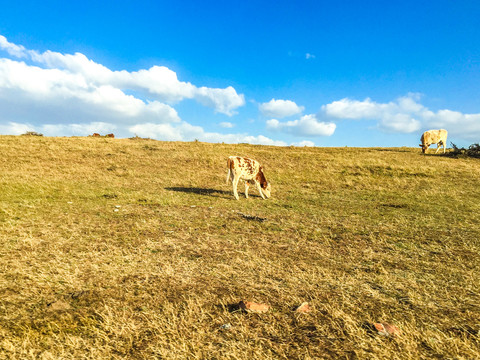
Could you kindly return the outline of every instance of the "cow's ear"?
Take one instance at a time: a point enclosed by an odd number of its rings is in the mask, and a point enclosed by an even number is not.
[[[423,145],[421,144],[419,144],[419,147],[423,147]]]

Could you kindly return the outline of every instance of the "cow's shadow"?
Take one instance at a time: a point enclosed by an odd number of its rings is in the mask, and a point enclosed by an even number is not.
[[[216,197],[220,197],[224,198],[233,199],[233,191],[231,190],[229,191],[209,188],[189,187],[166,187],[165,190],[172,191],[180,192],[197,194],[202,195]],[[260,198],[260,196],[256,194],[249,193],[249,197],[257,198],[256,197]],[[239,192],[240,197],[244,192]]]
[[[164,190],[172,191],[188,193],[192,193],[196,194],[209,196],[216,197],[228,197],[232,196],[232,191],[229,191],[209,188],[189,187],[168,187]]]

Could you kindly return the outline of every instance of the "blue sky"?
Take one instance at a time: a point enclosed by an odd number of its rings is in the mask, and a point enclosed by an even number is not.
[[[480,140],[480,2],[476,1],[234,1],[76,1],[0,1],[0,134],[20,134],[26,131],[38,131],[50,136],[66,136],[113,132],[118,137],[142,136],[163,140],[174,140],[285,145],[346,146],[418,146],[421,133],[427,129],[445,128],[450,132],[448,141],[463,147]]]

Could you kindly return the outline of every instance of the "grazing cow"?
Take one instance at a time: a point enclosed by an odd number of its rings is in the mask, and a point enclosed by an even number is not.
[[[92,137],[93,136],[94,137],[98,137],[102,136],[98,133],[93,133]]]
[[[107,134],[106,137],[110,138],[114,138],[115,137],[113,133],[109,133],[111,134]]]
[[[441,144],[443,147],[443,153],[445,153],[445,149],[447,138],[447,134],[448,134],[447,130],[441,129],[439,130],[432,130],[426,131],[422,134],[421,139],[422,144],[418,145],[422,148],[422,153],[426,153],[430,145],[434,144],[438,145],[435,154],[439,151]]]
[[[238,183],[240,179],[245,180],[245,195],[248,199],[248,190],[250,184],[255,184],[260,194],[263,199],[269,198],[271,193],[271,186],[267,181],[263,172],[263,168],[258,161],[249,158],[236,156],[230,156],[227,161],[227,166],[228,172],[226,181],[227,185],[230,179],[233,185],[233,190],[235,198],[239,200],[237,189]]]

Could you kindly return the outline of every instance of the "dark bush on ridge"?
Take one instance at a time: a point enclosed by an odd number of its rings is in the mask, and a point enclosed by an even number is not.
[[[467,149],[463,148],[465,147],[459,148],[453,143],[451,143],[451,145],[453,149],[454,150],[446,154],[448,156],[458,157],[459,156],[466,156],[471,157],[480,158],[480,145],[479,143],[475,143],[471,145]]]
[[[29,131],[23,134],[21,135],[24,136],[43,136],[43,134],[33,131]]]

